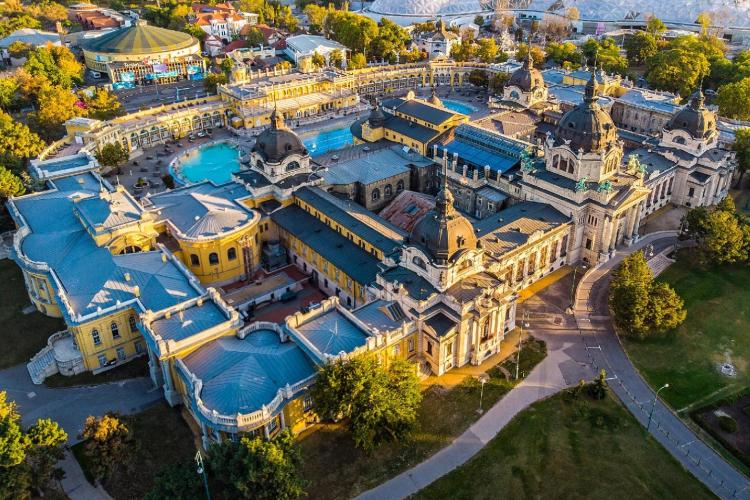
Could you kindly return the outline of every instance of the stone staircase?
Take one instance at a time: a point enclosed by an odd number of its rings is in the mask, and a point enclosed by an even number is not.
[[[54,350],[52,346],[48,345],[33,357],[27,364],[27,369],[34,384],[38,385],[43,383],[44,379],[58,372],[57,364],[54,355]]]
[[[649,267],[652,271],[655,277],[662,273],[665,270],[672,264],[676,261],[667,257],[666,252],[662,252],[649,260],[648,263]]]

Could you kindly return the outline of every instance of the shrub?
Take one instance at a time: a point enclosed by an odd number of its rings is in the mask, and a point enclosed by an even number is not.
[[[166,174],[161,177],[161,178],[164,183],[165,187],[169,189],[173,189],[175,186],[174,177],[170,174]]]
[[[718,417],[719,427],[724,431],[730,433],[735,433],[738,429],[738,425],[735,419],[726,415],[722,415]]]

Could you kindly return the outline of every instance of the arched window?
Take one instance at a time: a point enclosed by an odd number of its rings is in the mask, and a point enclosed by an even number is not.
[[[98,346],[99,345],[101,344],[101,340],[98,329],[94,328],[91,333],[94,345]]]
[[[426,270],[426,264],[423,259],[418,256],[414,256],[412,260],[413,263],[417,266],[421,268]]]
[[[136,320],[135,316],[131,315],[129,318],[129,327],[131,332],[136,332],[137,329],[136,324]]]
[[[371,195],[372,201],[376,201],[380,199],[380,190],[377,188],[373,190]]]
[[[217,253],[213,252],[209,254],[209,264],[211,265],[215,265],[219,264],[219,258]]]
[[[237,253],[235,248],[233,247],[231,248],[229,248],[227,252],[227,259],[231,261],[236,259],[237,257]]]
[[[286,165],[285,169],[287,172],[295,170],[300,168],[300,164],[299,163],[295,161],[291,161]]]
[[[392,188],[391,184],[389,184],[385,186],[384,190],[384,194],[386,197],[390,197],[392,194]]]
[[[117,324],[118,323],[112,322],[110,327],[113,339],[116,339],[120,337],[119,328]]]
[[[553,168],[559,168],[560,160],[560,156],[558,155],[554,155],[552,165],[553,163]]]
[[[399,180],[397,183],[397,187],[396,188],[397,192],[400,192],[404,190],[404,182],[403,180]]]
[[[199,266],[200,264],[200,260],[197,254],[191,254],[190,257],[190,261],[192,266]]]
[[[674,143],[683,145],[686,144],[686,141],[684,137],[678,136],[674,138]]]

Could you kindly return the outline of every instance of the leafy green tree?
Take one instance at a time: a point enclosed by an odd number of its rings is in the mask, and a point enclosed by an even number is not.
[[[119,142],[105,144],[96,154],[95,156],[101,166],[116,167],[127,161],[129,158],[129,154],[125,147]]]
[[[229,75],[234,67],[234,60],[230,57],[225,57],[221,63],[220,68],[224,74]]]
[[[650,85],[656,88],[673,92],[677,92],[682,96],[689,96],[698,86],[700,79],[709,74],[709,63],[706,57],[701,53],[692,52],[682,49],[670,49],[659,52],[647,60],[647,70],[646,78]]]
[[[118,468],[126,470],[131,467],[136,445],[130,429],[117,415],[108,414],[100,418],[89,416],[84,423],[84,427],[80,437],[84,442],[84,454],[89,462],[92,473],[97,480],[108,478]]]
[[[496,94],[501,94],[511,75],[503,72],[498,72],[491,77],[489,83],[489,87],[492,92]]]
[[[311,58],[312,62],[313,65],[317,67],[321,68],[326,66],[326,60],[324,56],[317,52],[314,52]]]
[[[23,67],[27,71],[34,77],[41,78],[49,82],[54,86],[59,86],[69,90],[74,85],[78,85],[82,84],[83,68],[82,64],[77,60],[70,50],[65,47],[48,45],[48,46],[35,48],[28,53],[28,57]]]
[[[48,140],[54,140],[64,136],[64,123],[72,118],[86,115],[86,111],[80,104],[76,95],[70,90],[63,87],[45,84],[40,91],[37,100],[38,107],[37,111],[30,115],[30,122],[41,136]]]
[[[469,83],[475,86],[482,88],[488,88],[489,84],[489,77],[487,72],[479,69],[475,69],[470,72],[467,78]]]
[[[19,86],[18,81],[14,78],[0,78],[0,110],[7,111],[13,110],[17,107]]]
[[[695,207],[688,211],[683,218],[683,225],[685,228],[685,232],[688,237],[697,241],[700,241],[706,235],[707,229],[707,224],[708,210],[704,207]]]
[[[736,213],[718,208],[709,213],[706,218],[706,232],[700,243],[703,256],[705,261],[718,264],[734,263],[747,260],[747,224],[743,224],[738,218]]]
[[[461,62],[473,60],[477,54],[477,50],[478,46],[472,41],[468,40],[464,40],[455,45],[451,48],[450,57],[457,62]]]
[[[495,38],[482,38],[477,41],[478,48],[477,55],[480,61],[486,63],[494,63],[498,57],[499,49],[494,39]]]
[[[154,486],[151,491],[145,495],[144,500],[160,500],[164,499],[189,500],[201,497],[202,493],[202,485],[193,463],[188,461],[168,465],[166,469],[157,474],[154,480]]]
[[[734,83],[729,83],[720,87],[716,98],[716,102],[719,107],[719,113],[723,116],[735,119],[744,120],[750,119],[750,76]]]
[[[6,17],[0,20],[0,38],[4,38],[16,31],[24,28],[39,29],[42,27],[40,21],[33,17],[24,13],[17,13]]]
[[[331,52],[329,56],[330,65],[337,68],[341,68],[343,64],[343,55],[340,50],[336,49]]]
[[[648,32],[638,31],[627,38],[624,45],[627,55],[628,60],[635,64],[644,64],[646,60],[654,56],[658,51],[658,45],[656,37]]]
[[[361,53],[356,53],[352,55],[348,64],[348,68],[354,69],[358,69],[365,68],[367,64],[365,56]]]
[[[532,58],[533,62],[536,67],[541,67],[545,60],[545,54],[543,50],[537,46],[532,46],[531,51]],[[527,56],[529,48],[527,44],[520,43],[517,47],[515,55],[515,59],[518,61],[524,61]]]
[[[485,23],[484,17],[480,15],[476,15],[473,22],[477,25],[477,26],[482,27]]]
[[[263,34],[259,29],[255,28],[250,28],[244,36],[245,40],[247,41],[249,45],[253,46],[264,45],[266,44],[266,40]]]
[[[662,333],[679,325],[687,317],[683,301],[667,283],[656,283],[643,253],[638,251],[625,258],[618,268],[613,272],[610,287],[609,303],[616,323],[625,334],[641,338],[651,335]]]
[[[0,111],[0,155],[6,155],[18,160],[18,164],[22,167],[27,159],[36,157],[44,148],[45,145],[38,135],[34,133],[24,124],[13,119],[9,114]],[[2,162],[7,166],[7,162]]]
[[[647,32],[653,35],[659,36],[665,32],[667,28],[665,24],[658,18],[654,16],[650,16],[647,20],[646,29]]]
[[[571,67],[578,67],[582,59],[582,54],[572,42],[566,42],[560,43],[550,42],[545,46],[547,61],[554,61],[557,65],[562,65],[566,63]]]
[[[209,451],[209,463],[212,473],[216,477],[230,489],[230,497],[238,498],[281,500],[298,498],[304,495],[304,483],[299,474],[302,462],[300,453],[290,431],[286,429],[273,439],[267,441],[259,437],[243,437],[239,443],[228,441],[212,445]]]
[[[85,95],[83,99],[90,117],[102,120],[108,120],[113,118],[122,114],[123,110],[120,102],[117,96],[105,88],[99,88],[94,92],[92,96]]]
[[[329,11],[326,7],[320,6],[314,3],[310,3],[304,7],[304,12],[308,19],[309,27],[312,32],[316,34],[322,34],[325,25],[325,21]]]
[[[216,93],[217,91],[217,85],[221,84],[225,84],[229,81],[227,77],[224,73],[219,74],[215,73],[209,73],[205,75],[203,82],[205,88],[207,92]]]
[[[329,363],[320,370],[312,393],[317,413],[324,418],[346,418],[346,424],[352,435],[356,446],[368,450],[386,441],[397,440],[407,435],[416,423],[416,413],[422,397],[417,377],[412,364],[402,360],[393,360],[387,369],[376,359],[367,355],[347,360],[339,360]]]
[[[20,41],[15,41],[8,47],[8,51],[11,57],[19,59],[27,57],[29,52],[33,49],[33,46],[27,43]]]
[[[746,128],[743,128],[736,131],[735,136],[735,140],[733,146],[736,155],[735,157],[737,161],[737,168],[740,173],[736,186],[738,189],[742,189],[742,181],[745,174],[750,168],[750,129]]]
[[[600,400],[605,398],[608,392],[608,385],[606,381],[606,370],[601,368],[599,375],[595,378],[593,382],[589,387],[589,393],[593,399]]]
[[[615,41],[611,38],[605,38],[600,41],[592,38],[584,43],[581,47],[581,51],[586,58],[589,65],[598,65],[607,71],[624,75],[628,68],[627,60],[620,55],[620,50]]]
[[[62,471],[55,466],[63,456],[63,447],[67,439],[67,434],[54,422],[48,419],[41,419],[24,432],[21,423],[21,418],[15,403],[7,400],[6,392],[0,390],[0,498],[29,498],[32,494],[36,497],[50,493],[53,486],[52,479],[61,477]]]

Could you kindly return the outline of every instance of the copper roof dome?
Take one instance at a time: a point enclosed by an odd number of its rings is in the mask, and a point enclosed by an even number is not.
[[[704,104],[704,94],[699,90],[692,95],[689,104],[682,109],[670,119],[665,128],[668,130],[682,130],[688,132],[694,139],[701,139],[709,137],[716,129],[716,119],[713,113],[706,108]]]
[[[521,68],[518,69],[512,73],[507,85],[510,86],[516,86],[525,92],[529,92],[534,89],[545,85],[541,72],[533,66],[533,60],[531,54],[531,47],[530,47],[526,58]]]
[[[256,152],[266,161],[277,163],[282,161],[287,157],[293,154],[306,155],[308,151],[298,136],[286,127],[282,116],[275,108],[271,115],[271,125],[259,134],[253,147],[253,151]]]
[[[575,153],[580,149],[586,152],[601,152],[617,141],[617,129],[610,115],[598,104],[596,74],[592,72],[585,90],[584,102],[564,114],[557,127],[555,135],[555,145],[562,145],[569,141],[569,146]]]
[[[445,264],[463,250],[473,249],[477,248],[477,239],[472,225],[469,220],[458,213],[453,206],[453,196],[448,188],[444,177],[441,189],[436,198],[435,208],[426,213],[414,226],[409,237],[409,241],[424,248],[433,261],[439,264]]]

